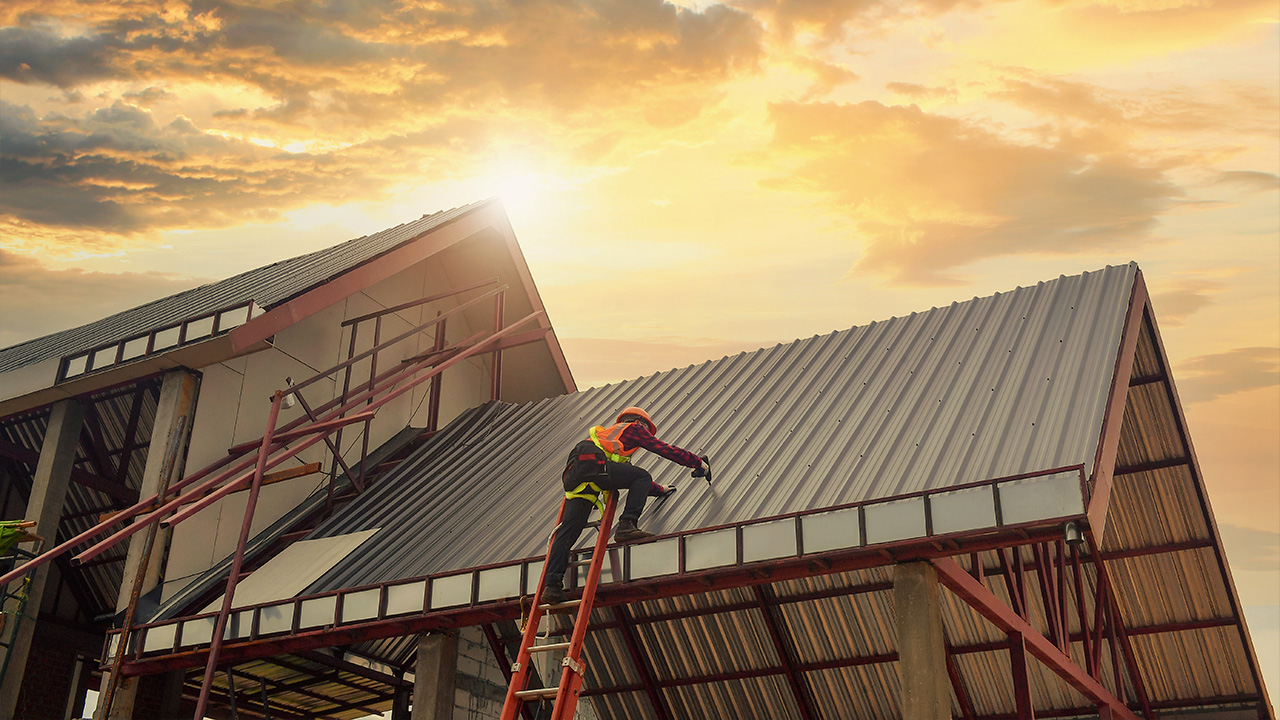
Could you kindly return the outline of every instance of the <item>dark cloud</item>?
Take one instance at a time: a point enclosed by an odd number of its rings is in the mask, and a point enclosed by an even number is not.
[[[184,117],[159,126],[148,111],[119,101],[79,119],[54,114],[41,118],[28,108],[0,102],[0,134],[5,140],[0,157],[0,217],[12,227],[23,224],[99,231],[99,249],[116,243],[108,234],[124,235],[150,229],[192,226],[213,227],[266,218],[293,205],[326,197],[335,200],[353,179],[375,190],[381,181],[370,173],[325,155],[292,154],[202,132]]]
[[[979,259],[1025,254],[1057,254],[1133,247],[1146,240],[1160,213],[1182,194],[1158,169],[1146,167],[1124,154],[1100,153],[1094,148],[1018,144],[965,120],[927,113],[915,106],[886,106],[873,101],[856,104],[817,104],[783,103],[769,106],[775,134],[763,158],[787,168],[787,172],[766,182],[767,187],[819,194],[853,219],[866,250],[856,269],[879,273],[902,285],[956,282],[953,270]]]
[[[35,27],[7,28],[0,72],[21,82],[44,82],[64,87],[106,78],[155,82],[182,78],[244,81],[268,91],[278,102],[268,108],[247,108],[246,117],[272,122],[341,123],[387,116],[390,111],[438,109],[480,103],[501,107],[534,104],[564,111],[628,102],[641,104],[654,94],[668,95],[678,87],[689,100],[704,96],[706,85],[739,70],[753,70],[761,53],[761,26],[748,14],[716,4],[699,13],[654,0],[557,0],[423,4],[370,0],[303,7],[293,3],[262,6],[205,0],[176,13],[157,3],[149,13],[136,6],[121,7],[117,18],[99,18],[89,35],[68,39]]]
[[[111,59],[118,51],[115,40],[108,36],[64,38],[43,30],[13,27],[0,28],[0,76],[21,83],[41,83],[63,88],[71,88],[85,83],[111,78],[117,73],[111,66]]]
[[[46,267],[33,258],[0,249],[0,347],[6,347],[52,332],[77,326],[126,309],[200,285],[204,280],[157,273],[115,273],[88,272],[77,269],[60,270]]]
[[[719,5],[695,12],[655,0],[548,0],[454,3],[408,3],[396,1],[255,4],[208,0],[179,3],[97,3],[87,7],[61,0],[15,0],[0,13],[12,26],[0,30],[0,76],[22,83],[48,84],[76,94],[102,79],[127,82],[127,94],[99,99],[74,117],[7,103],[0,118],[0,225],[20,236],[29,228],[102,230],[95,243],[112,244],[110,236],[181,227],[212,227],[263,218],[305,203],[339,201],[356,188],[363,194],[409,177],[421,178],[424,166],[441,178],[453,168],[485,162],[497,137],[518,135],[528,147],[557,147],[575,159],[603,158],[624,130],[642,123],[665,128],[690,122],[723,97],[716,85],[740,73],[755,72],[762,49],[762,28],[749,14]],[[172,94],[185,83],[222,84],[232,87],[199,116],[211,118],[200,128],[187,119],[159,123],[149,109],[179,111],[188,98]],[[312,147],[342,147],[330,153],[288,153],[236,138],[304,140]],[[50,17],[77,18],[76,35]],[[390,146],[401,151],[392,159],[378,153]],[[828,71],[825,82],[841,80]]]
[[[1186,403],[1204,402],[1235,393],[1280,385],[1280,347],[1249,347],[1235,349],[1228,352],[1197,356],[1178,364],[1178,388],[1180,399]]]

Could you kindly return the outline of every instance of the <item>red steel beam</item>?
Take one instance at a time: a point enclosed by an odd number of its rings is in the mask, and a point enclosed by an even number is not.
[[[143,400],[149,388],[142,386],[135,394],[133,398],[128,419],[122,441],[125,445],[120,449],[115,480],[123,485],[127,479],[133,453],[138,448],[148,444],[135,443],[134,439],[140,419]]]
[[[945,658],[947,673],[961,711],[962,720],[975,720],[975,711],[960,674],[958,666],[955,661],[956,649],[948,647]]]
[[[124,485],[101,476],[76,468],[72,468],[70,475],[71,480],[86,487],[96,490],[117,500],[125,502],[136,502],[138,498],[138,493]],[[38,463],[40,452],[0,439],[0,455],[34,466]]]
[[[631,659],[641,678],[644,689],[649,698],[654,713],[661,720],[671,720],[672,715],[667,703],[660,691],[653,670],[641,651],[641,644],[630,614],[624,604],[611,608],[619,624],[624,641]]]
[[[373,418],[374,412],[362,412],[357,414],[322,422],[318,422],[290,431],[277,434],[274,438],[274,442],[283,444],[295,439],[309,435],[324,432]],[[240,455],[261,445],[261,441],[253,441],[240,444],[228,449],[228,453],[234,455]]]
[[[1016,714],[1017,720],[1034,720],[1035,716],[1034,707],[1031,699],[1026,646],[1026,637],[1022,632],[1009,632],[1008,646],[1010,655],[1011,673],[1015,699]]]
[[[1138,339],[1141,334],[1144,309],[1147,304],[1148,294],[1142,272],[1138,271],[1135,277],[1115,362],[1094,462],[1090,496],[1087,514],[1090,527],[1099,537],[1103,536],[1111,492],[1116,457]]]
[[[1109,706],[1114,715],[1123,720],[1137,720],[1137,716],[1105,687],[1031,626],[950,558],[936,558],[931,561],[939,574],[939,581],[1004,632],[1021,634],[1026,642],[1027,651],[1065,680],[1069,684],[1098,704]]]
[[[771,606],[772,593],[765,585],[755,585],[753,589],[760,612],[763,616],[766,629],[782,667],[786,679],[797,705],[802,720],[811,720],[817,716],[812,699],[791,658],[791,650],[784,641],[775,607]]]
[[[458,295],[489,285],[496,285],[500,281],[498,277],[493,277],[467,286],[411,301],[343,321],[340,326],[345,327],[358,324],[367,320],[376,318]]]

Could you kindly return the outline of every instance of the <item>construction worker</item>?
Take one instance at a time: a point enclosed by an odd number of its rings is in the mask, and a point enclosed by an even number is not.
[[[627,490],[626,503],[614,531],[614,542],[631,542],[654,536],[638,528],[638,521],[649,496],[662,497],[675,492],[675,487],[662,486],[653,481],[649,472],[630,463],[631,456],[641,447],[681,465],[706,470],[707,460],[683,449],[656,439],[656,425],[644,409],[632,406],[621,411],[612,427],[594,426],[588,432],[589,438],[575,445],[568,458],[562,477],[566,500],[562,521],[557,530],[549,555],[542,603],[555,604],[566,600],[563,579],[571,549],[585,527],[592,507],[602,507],[599,491]]]

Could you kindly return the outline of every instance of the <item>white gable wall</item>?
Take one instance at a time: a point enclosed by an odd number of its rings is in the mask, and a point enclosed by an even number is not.
[[[342,321],[444,291],[451,286],[439,263],[429,259],[313,315],[277,334],[272,348],[247,356],[201,369],[203,376],[186,467],[188,475],[222,458],[230,446],[262,439],[269,413],[271,394],[287,386],[286,377],[297,383],[346,359],[352,328],[341,326]],[[247,491],[231,495],[175,527],[166,568],[163,599],[168,599],[187,583],[234,552],[247,500]],[[318,460],[324,472],[268,486],[261,489],[252,525],[254,534],[270,525],[327,482],[331,461],[327,448],[322,441],[275,469],[279,470]],[[440,419],[441,426],[466,409],[490,399],[489,357],[479,355],[444,372]],[[407,426],[424,427],[427,421],[430,380],[381,407],[370,428],[370,452]],[[450,299],[384,316],[380,335],[384,341],[404,332],[437,312],[458,305],[458,300]],[[430,328],[378,353],[378,373],[390,370],[402,361],[431,349],[434,339]],[[343,372],[307,387],[302,394],[314,409],[341,392]],[[361,424],[346,429],[341,440],[344,458],[352,467],[361,459]],[[472,327],[462,312],[448,318],[446,339],[453,343],[490,326]],[[373,346],[373,321],[362,322],[357,339],[357,353]],[[351,388],[369,382],[370,360],[352,365]],[[301,403],[290,409],[282,409],[279,426],[304,415]],[[491,318],[491,304],[480,303],[484,309],[473,317]]]

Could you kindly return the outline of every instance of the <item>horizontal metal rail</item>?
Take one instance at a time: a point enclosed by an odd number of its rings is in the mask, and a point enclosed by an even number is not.
[[[894,497],[787,514],[659,536],[646,541],[613,548],[619,558],[602,573],[599,603],[604,607],[639,598],[677,595],[885,565],[906,559],[937,557],[1061,538],[1063,522],[1083,520],[1087,501],[1081,494],[1073,513],[945,533],[928,530],[941,524],[919,519],[920,535],[880,540],[866,529],[869,516],[874,524],[880,506],[919,508],[923,513],[942,504],[936,501],[959,491],[988,492],[993,503],[999,503],[1002,490],[1040,479],[1059,479],[1066,474],[1083,485],[1083,467],[1078,465]],[[534,593],[543,558],[535,557],[235,608],[222,653],[228,662],[312,648],[519,617],[518,597]],[[211,641],[212,613],[137,626],[124,673],[143,674],[171,667],[195,667]],[[822,533],[834,522],[848,524],[844,544],[836,544]]]

